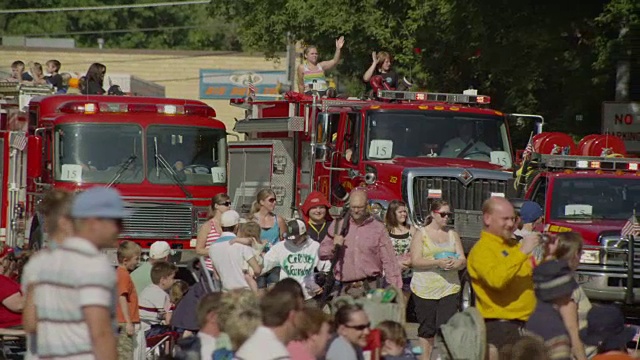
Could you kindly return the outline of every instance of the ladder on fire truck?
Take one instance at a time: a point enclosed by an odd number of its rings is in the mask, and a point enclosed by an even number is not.
[[[27,133],[27,120],[24,115],[28,110],[29,102],[35,97],[55,94],[55,90],[50,85],[22,85],[6,82],[0,84],[0,118],[2,118],[2,133],[0,137],[2,144],[2,160],[8,164],[8,182],[2,185],[2,197],[6,197],[6,204],[7,212],[4,228],[0,230],[0,241],[11,247],[26,245],[27,232],[26,206],[27,176],[27,144],[28,140]]]

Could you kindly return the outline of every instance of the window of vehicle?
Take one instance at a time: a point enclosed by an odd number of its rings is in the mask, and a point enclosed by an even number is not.
[[[602,177],[604,178],[589,177],[587,178],[559,178],[554,181],[551,204],[552,210],[551,219],[602,219],[625,220],[630,218],[634,209],[640,213],[640,183],[637,179]]]
[[[112,182],[131,183],[140,183],[144,179],[142,153],[142,129],[139,125],[124,124],[81,123],[83,124],[65,124],[56,126],[54,131],[55,179],[59,181],[67,181],[91,183],[108,183]]]
[[[345,131],[343,147],[342,151],[345,155],[345,158],[349,161],[355,164],[358,163],[359,158],[360,154],[360,142],[359,140],[361,127],[359,126],[360,114],[358,113],[347,113],[346,115],[347,117],[345,127]]]
[[[391,159],[397,157],[437,157],[460,158],[490,162],[508,168],[512,167],[511,151],[506,126],[503,117],[490,115],[462,114],[452,112],[408,111],[385,111],[369,111],[366,132],[367,138],[365,156],[370,159]]]
[[[169,125],[153,125],[148,127],[146,137],[148,172],[147,177],[150,182],[164,184],[203,185],[226,184],[226,132],[222,129],[218,129],[202,127],[188,127]]]

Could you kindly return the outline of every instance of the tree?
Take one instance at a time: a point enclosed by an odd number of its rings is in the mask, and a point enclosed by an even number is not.
[[[96,47],[98,38],[105,39],[105,47],[117,48],[179,49],[241,50],[235,31],[235,27],[219,18],[211,18],[203,5],[180,6],[61,12],[13,14],[0,16],[0,33],[4,35],[27,35],[45,37],[73,37],[80,47]],[[69,7],[131,4],[132,0],[26,0],[20,1],[2,0],[0,4],[3,9]],[[151,0],[138,0],[137,3],[158,2]]]
[[[602,26],[604,20],[612,17],[608,12],[630,14],[638,2],[633,0],[568,1],[562,2],[545,0],[515,2],[503,0],[397,0],[389,1],[367,0],[307,1],[287,0],[219,0],[210,6],[211,13],[237,23],[242,45],[262,51],[270,58],[285,49],[287,32],[295,39],[318,44],[322,55],[333,52],[333,39],[340,35],[346,35],[343,62],[337,69],[345,77],[359,79],[369,63],[371,50],[386,50],[395,55],[397,70],[413,79],[417,87],[437,91],[456,92],[471,86],[492,97],[494,107],[509,112],[541,113],[549,123],[547,129],[566,131],[599,132],[601,102],[610,98],[611,67],[605,63],[602,49],[611,36]],[[576,115],[583,115],[584,121],[576,123]]]

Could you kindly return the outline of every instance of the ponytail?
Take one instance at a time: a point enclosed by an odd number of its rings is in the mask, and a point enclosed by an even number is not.
[[[254,200],[251,207],[249,215],[249,218],[253,218],[257,212],[258,213],[260,211],[261,207],[260,203],[256,200]]]

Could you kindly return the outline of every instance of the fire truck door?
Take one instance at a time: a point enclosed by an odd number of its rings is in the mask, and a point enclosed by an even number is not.
[[[361,178],[353,175],[359,168],[361,160],[361,151],[362,147],[360,114],[355,112],[342,112],[340,122],[340,131],[343,135],[337,145],[340,156],[336,155],[337,164],[333,165],[339,168],[348,169],[347,171],[332,171],[332,184],[341,184],[348,193],[357,186]]]

